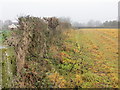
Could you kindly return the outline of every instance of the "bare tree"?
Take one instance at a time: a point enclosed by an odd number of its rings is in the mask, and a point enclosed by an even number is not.
[[[58,25],[59,25],[59,21],[56,17],[46,18],[45,17],[43,18],[46,22],[47,20],[48,26],[49,28],[53,30],[55,30]]]

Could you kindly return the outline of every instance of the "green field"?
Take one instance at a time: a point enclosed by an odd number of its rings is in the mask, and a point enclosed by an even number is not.
[[[58,71],[58,77],[63,78],[64,78],[65,81],[60,81],[65,83],[61,85],[64,85],[60,87],[76,87],[74,86],[85,88],[106,88],[104,87],[111,88],[109,87],[113,88],[118,87],[118,30],[116,29],[82,29],[80,30],[74,30],[67,33],[69,37],[70,38],[67,38],[65,42],[66,44],[66,50],[62,51],[61,52],[61,57],[63,61],[63,64],[57,65],[56,66]],[[54,82],[52,79],[55,75],[56,77],[56,73],[50,76],[50,77],[52,81]],[[61,76],[59,76],[60,73]],[[59,78],[58,81],[59,83]]]
[[[5,40],[6,38],[10,36],[11,32],[10,30],[1,30],[0,33],[0,44],[2,44]]]
[[[4,31],[0,31],[0,88],[3,87],[10,88],[12,84],[13,76],[14,71],[15,73],[15,68],[16,64],[15,66],[15,61],[13,57],[14,55],[14,53],[13,48],[9,47],[4,48],[4,45],[3,44],[6,38],[10,36],[11,31],[5,30]]]

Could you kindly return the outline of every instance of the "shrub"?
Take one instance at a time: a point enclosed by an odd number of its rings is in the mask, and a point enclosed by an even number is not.
[[[39,65],[35,67],[37,67],[39,66],[41,71],[37,72],[44,75],[48,72],[50,71],[51,66],[49,63],[52,61],[49,61],[50,55],[49,56],[51,46],[61,46],[63,42],[64,34],[63,36],[64,27],[61,28],[60,26],[61,24],[57,18],[56,17],[46,18],[41,19],[43,18],[28,16],[24,16],[26,17],[19,17],[18,20],[18,29],[13,31],[12,36],[8,39],[7,40],[9,44],[10,45],[14,46],[16,54],[17,73],[23,80],[25,77],[23,72],[20,72],[27,68],[27,69],[30,73],[30,67],[28,63],[29,62],[33,62],[33,63],[37,62],[38,64]],[[47,59],[49,60],[45,62],[48,63],[46,64],[44,64],[46,58]],[[34,86],[34,84],[30,86]],[[42,79],[46,78],[44,77],[45,78],[40,78]],[[24,72],[27,73],[27,72],[28,71]],[[37,70],[36,68],[35,71]],[[25,83],[24,80],[23,82]],[[27,76],[26,77],[27,79]]]

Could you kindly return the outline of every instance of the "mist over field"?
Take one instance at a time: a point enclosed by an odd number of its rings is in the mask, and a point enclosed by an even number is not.
[[[8,20],[6,19],[14,20],[18,17],[16,16],[25,15],[29,15],[41,17],[48,16],[65,17],[70,17],[72,21],[81,22],[81,23],[85,23],[92,19],[96,21],[96,20],[100,20],[101,22],[109,20],[117,20],[118,16],[118,1],[120,0],[90,0],[92,1],[84,0],[85,1],[81,0],[65,0],[67,1],[61,0],[52,0],[50,1],[46,0],[42,1],[36,0],[25,1],[17,0],[11,0],[9,1],[5,0],[0,3],[0,11],[2,11],[1,17],[0,15],[1,20]]]

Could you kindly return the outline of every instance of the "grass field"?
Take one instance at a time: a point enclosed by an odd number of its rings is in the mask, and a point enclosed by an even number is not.
[[[61,82],[62,86],[58,85],[60,87],[73,87],[92,88],[105,88],[105,87],[109,88],[109,87],[113,88],[118,87],[118,30],[116,29],[82,29],[78,30],[72,30],[66,33],[66,34],[70,37],[66,39],[65,44],[66,49],[60,52],[61,56],[63,63],[64,64],[56,65],[56,66],[58,73],[55,73],[48,77],[52,78],[56,76],[59,83],[60,81],[60,79],[58,77],[62,78],[63,81],[61,81],[62,83]],[[55,77],[53,81],[52,79],[52,82],[55,82]],[[60,73],[61,75],[61,76],[59,75]]]
[[[0,45],[2,45],[6,38],[10,36],[11,32],[10,30],[1,30],[0,33]]]
[[[4,48],[1,47],[4,47],[3,42],[4,42],[6,38],[10,36],[11,31],[7,30],[2,30],[4,31],[0,31],[0,88],[3,87],[10,88],[11,87],[11,83],[13,82],[11,82],[13,78],[13,74],[15,70],[14,71],[15,67],[15,63],[14,62],[16,61],[12,58],[14,54],[12,53],[14,53],[13,48],[8,47]],[[7,52],[7,57],[6,55]]]

